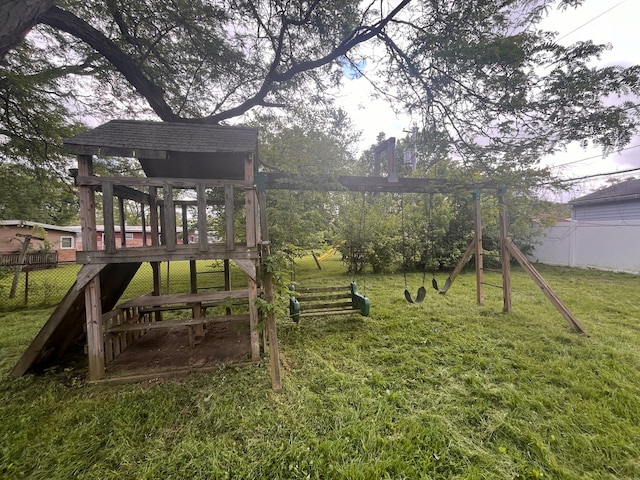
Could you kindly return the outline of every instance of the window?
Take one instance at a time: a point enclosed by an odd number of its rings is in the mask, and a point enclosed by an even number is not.
[[[135,235],[131,232],[125,232],[125,236],[126,240],[133,240],[134,236]]]
[[[74,237],[70,236],[64,236],[60,237],[60,248],[63,249],[73,249],[74,247]]]

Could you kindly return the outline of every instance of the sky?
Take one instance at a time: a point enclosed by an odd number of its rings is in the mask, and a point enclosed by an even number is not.
[[[638,22],[640,11],[640,0],[586,0],[580,8],[563,11],[553,9],[541,25],[543,29],[558,32],[558,42],[568,45],[581,40],[591,40],[598,44],[611,44],[611,49],[605,52],[593,66],[621,65],[628,66],[640,63],[640,26]],[[373,144],[378,133],[382,131],[388,136],[403,137],[412,126],[409,118],[396,116],[388,105],[382,102],[372,101],[369,96],[371,89],[364,78],[347,80],[339,102],[348,112],[357,129],[362,130],[362,139],[358,147],[361,151]],[[599,149],[589,148],[585,150],[577,145],[570,146],[566,151],[542,160],[543,165],[551,166],[553,172],[566,179],[575,178],[603,173],[616,172],[640,167],[640,135],[636,135],[624,151],[604,157]],[[551,200],[564,201],[584,195],[603,186],[607,176],[578,181],[568,194],[558,194]],[[610,176],[618,180],[633,176],[640,177],[640,172],[622,173]]]

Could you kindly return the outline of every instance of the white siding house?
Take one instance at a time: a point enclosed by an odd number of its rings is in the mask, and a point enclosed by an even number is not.
[[[569,202],[572,208],[572,220],[559,222],[547,230],[545,235],[537,239],[538,243],[530,255],[531,260],[546,264],[636,273],[640,273],[640,180],[627,180]]]

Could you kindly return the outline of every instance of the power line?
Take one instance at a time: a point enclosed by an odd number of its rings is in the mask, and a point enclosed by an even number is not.
[[[555,168],[556,168],[574,164],[594,159],[603,158],[601,155],[596,155],[594,156],[588,157],[581,159],[561,164],[557,165],[553,165],[550,167]],[[632,146],[621,149],[617,152],[620,152],[636,148],[640,148],[640,145],[634,145],[636,146]],[[610,156],[609,154],[607,157]]]
[[[576,177],[568,179],[559,180],[564,183],[569,183],[577,181],[582,180],[599,177],[607,176],[611,176],[615,175],[640,171],[640,167],[629,169],[619,171],[587,175],[579,177]],[[550,182],[546,182],[539,184],[540,186],[549,185],[556,183],[557,182],[551,181]]]
[[[627,0],[622,0],[617,4],[605,11],[589,20],[583,24],[572,30],[556,40],[558,42],[563,39],[592,22],[609,12],[620,5],[626,1]]]

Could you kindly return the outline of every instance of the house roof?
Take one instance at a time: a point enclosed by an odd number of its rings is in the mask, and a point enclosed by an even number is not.
[[[200,124],[122,120],[114,120],[74,136],[64,142],[64,152],[72,154],[129,157],[138,158],[147,177],[188,178],[219,178],[244,179],[244,159],[257,152],[258,129]]]
[[[629,200],[640,199],[640,179],[631,179],[613,185],[573,200],[568,203],[571,205],[596,204]]]
[[[31,228],[34,227],[40,227],[45,230],[58,231],[66,233],[71,233],[75,234],[77,231],[74,227],[66,226],[65,227],[48,224],[37,222],[28,221],[20,220],[0,220],[0,226],[13,227],[27,227]]]

